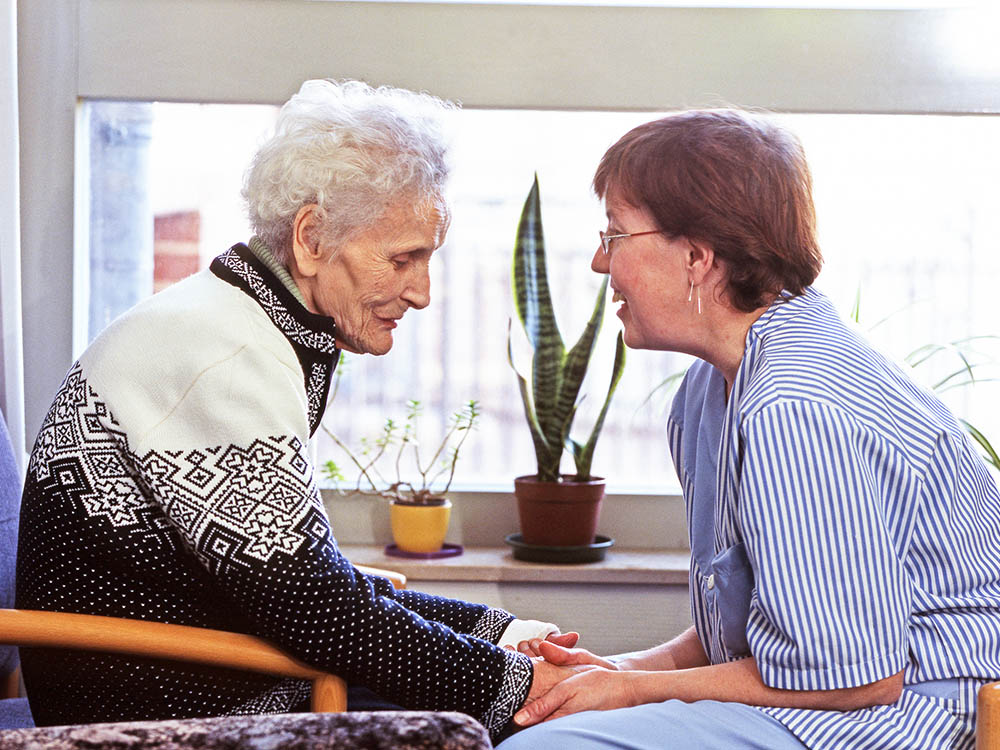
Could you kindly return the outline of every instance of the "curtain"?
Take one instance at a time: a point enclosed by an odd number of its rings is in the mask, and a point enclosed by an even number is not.
[[[18,112],[16,0],[0,0],[0,345],[2,352],[0,363],[0,403],[13,444],[18,469],[23,475],[25,454],[24,392],[21,306]]]

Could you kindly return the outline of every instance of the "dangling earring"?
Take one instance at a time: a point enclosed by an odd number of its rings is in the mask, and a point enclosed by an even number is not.
[[[694,299],[695,291],[695,286],[692,280],[690,283],[689,295],[687,300],[690,304]],[[700,295],[700,285],[697,292],[697,312],[700,316],[702,313],[702,307]]]

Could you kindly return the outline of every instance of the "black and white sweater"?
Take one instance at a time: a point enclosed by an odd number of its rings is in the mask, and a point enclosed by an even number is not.
[[[527,657],[494,645],[514,617],[500,609],[395,589],[384,579],[361,575],[339,552],[317,490],[307,445],[322,416],[336,357],[334,320],[308,312],[267,266],[244,245],[236,245],[200,273],[144,301],[110,325],[71,368],[46,417],[31,455],[21,512],[17,584],[17,607],[128,617],[238,631],[262,636],[305,662],[333,672],[409,709],[461,710],[481,720],[492,733],[504,726],[527,695],[533,670]],[[290,711],[309,697],[309,684],[247,673],[80,652],[23,649],[22,663],[32,711],[39,725]]]

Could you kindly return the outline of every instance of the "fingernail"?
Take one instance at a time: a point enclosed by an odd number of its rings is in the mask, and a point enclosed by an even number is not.
[[[519,645],[519,650],[523,652],[528,652],[529,650],[529,646],[527,643],[523,643]]]
[[[528,719],[528,714],[522,711],[515,714],[514,718],[514,722],[519,725],[522,725],[526,723]]]

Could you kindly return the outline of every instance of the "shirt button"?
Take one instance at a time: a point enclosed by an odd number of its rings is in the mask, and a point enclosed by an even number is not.
[[[715,581],[714,574],[712,574],[707,577],[706,582],[706,586],[708,590],[714,589],[715,585]]]

